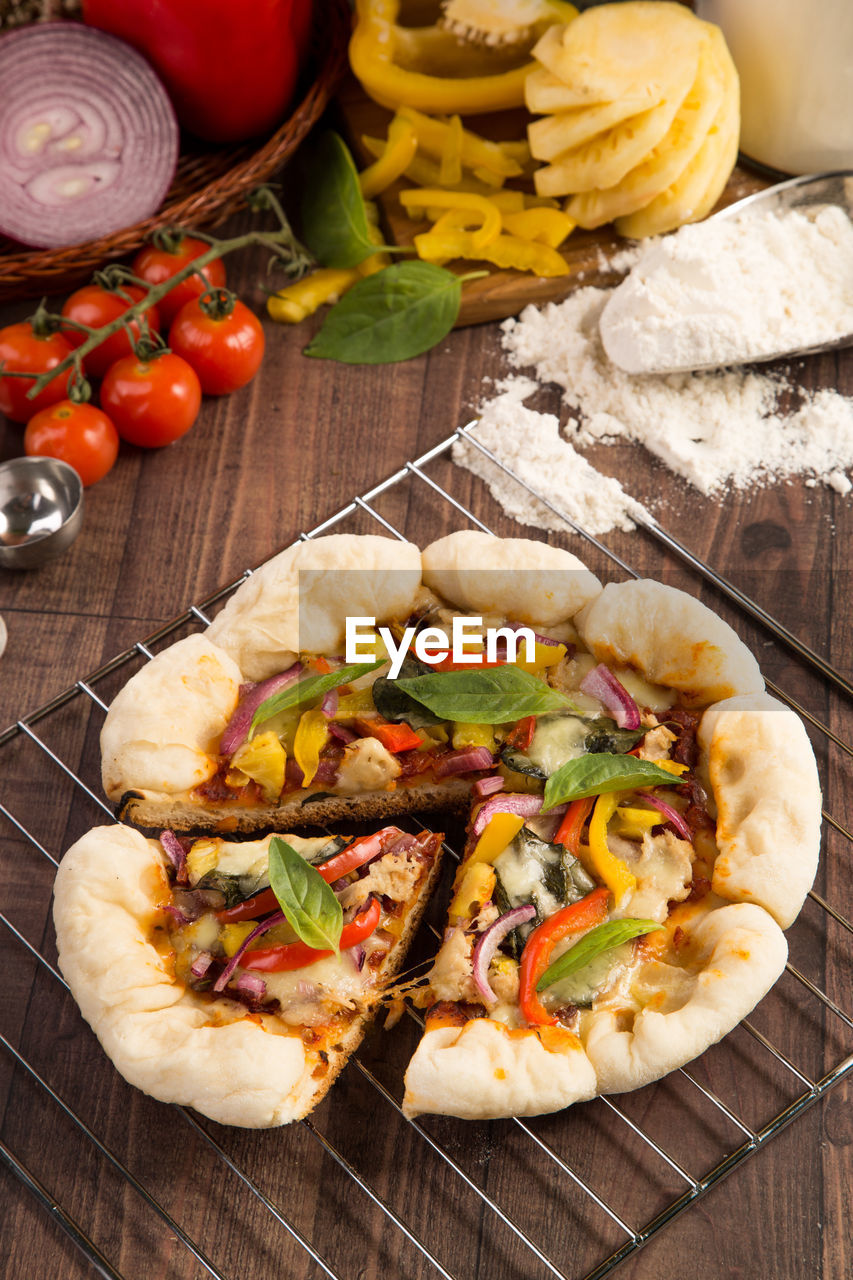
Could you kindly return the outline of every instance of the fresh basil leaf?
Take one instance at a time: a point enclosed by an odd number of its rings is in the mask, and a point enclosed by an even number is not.
[[[443,720],[471,723],[498,724],[516,721],[530,715],[538,715],[564,709],[571,704],[568,698],[523,669],[508,664],[492,668],[467,671],[437,672],[409,679],[397,679],[398,687]]]
[[[349,664],[325,675],[309,677],[287,686],[261,703],[253,716],[248,736],[251,739],[258,725],[275,715],[292,707],[320,700],[325,694],[338,687],[351,682],[383,665],[386,658],[372,663]]]
[[[650,762],[632,756],[597,753],[566,761],[546,782],[542,812],[546,812],[556,806],[573,800],[621,790],[629,790],[645,786],[678,784],[679,778]]]
[[[458,315],[461,298],[461,281],[454,273],[428,262],[412,261],[392,265],[358,281],[329,312],[321,329],[304,351],[306,355],[356,364],[381,364],[410,359],[430,349],[443,339],[452,328]]]
[[[353,268],[378,249],[371,240],[368,221],[355,165],[348,149],[339,135],[331,131],[320,136],[312,148],[312,160],[301,204],[301,229],[303,242],[322,266],[339,268]]]
[[[374,681],[371,692],[376,709],[383,718],[394,723],[406,722],[414,729],[441,723],[441,718],[424,707],[399,687],[399,680],[413,678],[425,673],[427,669],[414,658],[407,656],[402,663],[398,677],[394,680],[381,676]]]
[[[631,750],[644,736],[647,731],[645,727],[635,730],[621,729],[610,718],[603,717],[588,721],[590,728],[584,743],[586,753],[602,753],[623,754]]]
[[[617,947],[633,938],[663,928],[656,921],[642,919],[623,919],[604,922],[591,930],[572,947],[547,968],[537,983],[536,990],[541,991],[584,967],[604,951]]]
[[[273,837],[269,847],[269,876],[272,889],[290,926],[302,941],[316,949],[338,951],[343,924],[342,906],[330,886],[314,868],[280,837]]]

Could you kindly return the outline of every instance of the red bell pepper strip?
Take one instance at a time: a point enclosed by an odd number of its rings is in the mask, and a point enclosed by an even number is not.
[[[246,951],[240,959],[240,966],[245,969],[272,972],[288,971],[304,967],[333,954],[331,950],[317,950],[298,940],[294,943]],[[378,899],[371,898],[368,906],[343,928],[338,949],[346,950],[362,942],[376,930],[381,916],[381,908]]]
[[[237,905],[216,912],[217,919],[225,923],[231,923],[251,919],[257,919],[273,911],[280,910],[280,906],[272,889],[268,888]]]
[[[576,858],[578,851],[583,827],[587,818],[593,809],[596,797],[587,797],[573,801],[569,805],[556,834],[555,842],[563,844]]]
[[[389,751],[393,753],[402,752],[418,748],[421,744],[421,740],[418,734],[406,723],[393,723],[380,718],[356,718],[355,725],[364,736],[374,737]]]
[[[594,890],[580,901],[563,908],[542,922],[529,936],[522,954],[519,972],[519,1003],[522,1015],[530,1025],[555,1025],[557,1020],[546,1012],[536,992],[537,983],[548,966],[551,952],[556,944],[568,934],[591,928],[603,921],[607,913],[609,890],[603,887]]]
[[[530,715],[519,720],[506,739],[506,744],[524,752],[530,745],[536,732],[536,716]]]

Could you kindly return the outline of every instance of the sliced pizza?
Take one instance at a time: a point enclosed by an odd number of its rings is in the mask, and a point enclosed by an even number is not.
[[[390,826],[363,838],[275,836],[235,844],[216,837],[183,840],[167,830],[155,841],[124,825],[89,830],[63,857],[56,876],[54,907],[59,965],[82,1012],[120,1073],[131,1083],[159,1100],[185,1104],[221,1123],[255,1127],[276,1126],[305,1116],[323,1097],[361,1039],[386,984],[399,969],[438,872],[442,836],[425,832],[413,835]]]

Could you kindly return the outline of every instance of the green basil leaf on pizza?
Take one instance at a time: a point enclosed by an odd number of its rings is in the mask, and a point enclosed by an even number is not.
[[[250,739],[260,724],[285,710],[319,700],[329,692],[375,670],[387,661],[383,659],[372,663],[348,664],[324,675],[309,677],[287,686],[264,701],[257,709],[252,719],[249,734]]]
[[[397,680],[397,687],[443,720],[479,724],[503,724],[524,718],[573,708],[570,699],[535,676],[513,665],[503,665],[495,668],[466,671],[440,672]]]
[[[583,968],[598,956],[606,951],[620,946],[632,939],[662,929],[662,925],[652,920],[632,919],[608,920],[591,930],[545,970],[536,985],[536,991],[543,991],[553,984]]]
[[[627,755],[613,755],[606,753],[597,753],[569,760],[547,779],[544,794],[543,813],[557,806],[574,800],[622,790],[631,790],[647,786],[677,784],[677,776],[650,761]]]
[[[330,886],[317,871],[285,841],[276,836],[269,844],[269,872],[270,884],[288,922],[301,941],[318,950],[338,950],[343,924],[343,916],[341,904]]]

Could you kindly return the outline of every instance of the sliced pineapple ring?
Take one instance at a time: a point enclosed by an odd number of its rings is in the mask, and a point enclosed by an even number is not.
[[[568,204],[566,211],[580,226],[589,229],[618,218],[624,218],[642,209],[672,186],[700,151],[711,127],[723,109],[730,110],[732,86],[737,103],[737,77],[722,36],[718,29],[708,25],[706,44],[700,58],[696,80],[674,117],[669,131],[640,163],[614,184],[604,182],[601,189],[574,188],[579,192]],[[707,172],[706,185],[710,182],[711,172]]]
[[[613,101],[577,107],[574,91],[544,66],[536,66],[525,79],[525,105],[531,113],[539,114],[558,113],[567,117],[567,126],[570,119],[577,121],[577,132],[566,145],[577,145],[614,124],[651,107],[657,102],[650,89],[641,86]],[[548,122],[537,121],[528,128],[538,128]],[[581,123],[588,119],[589,124]]]
[[[720,197],[737,159],[740,125],[739,110],[729,104],[712,127],[695,157],[672,185],[642,209],[615,222],[619,234],[636,239],[668,232],[688,222],[698,221],[709,214]]]
[[[533,48],[533,57],[563,82],[572,98],[565,106],[580,106],[615,101],[628,94],[649,91],[654,103],[677,95],[677,85],[682,81],[684,62],[690,67],[688,83],[694,78],[700,45],[704,42],[706,25],[681,4],[660,0],[631,0],[627,3],[606,4],[585,10],[573,23],[549,28]]]

